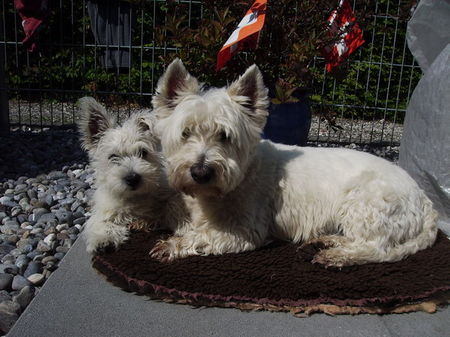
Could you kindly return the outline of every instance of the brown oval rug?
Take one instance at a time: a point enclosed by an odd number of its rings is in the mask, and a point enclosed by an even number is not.
[[[132,231],[130,238],[118,251],[98,254],[93,259],[93,266],[106,276],[109,281],[125,290],[165,301],[189,304],[196,306],[210,306],[233,307],[248,310],[290,311],[298,315],[322,312],[331,314],[348,313],[394,313],[414,311],[435,312],[437,305],[447,303],[450,298],[450,241],[441,231],[434,246],[396,263],[369,264],[341,268],[326,268],[309,262],[320,247],[308,246],[300,250],[299,245],[283,242],[275,242],[256,251],[218,256],[190,257],[167,264],[161,263],[149,257],[148,253],[159,238],[167,237],[168,233],[154,232]]]

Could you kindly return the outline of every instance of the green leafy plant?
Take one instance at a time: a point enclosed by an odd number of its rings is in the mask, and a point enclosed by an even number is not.
[[[294,103],[300,101],[295,97],[293,95],[294,91],[298,88],[293,87],[290,83],[280,79],[275,84],[275,98],[271,98],[271,102],[275,104],[290,103]]]
[[[329,15],[336,6],[337,2],[329,0],[305,0],[301,1],[285,0],[270,2],[267,8],[265,25],[259,39],[259,47],[255,50],[240,53],[231,59],[221,72],[215,73],[216,54],[254,1],[234,2],[231,6],[228,2],[204,1],[203,19],[197,27],[186,27],[186,17],[180,14],[186,12],[185,5],[172,2],[168,8],[169,18],[165,24],[157,27],[159,41],[168,40],[178,49],[166,54],[162,59],[166,64],[172,61],[175,56],[180,57],[190,69],[194,69],[201,80],[217,85],[224,84],[224,79],[234,78],[245,70],[251,64],[256,63],[262,71],[266,82],[273,90],[276,96],[275,102],[295,101],[292,95],[296,88],[310,88],[317,74],[313,66],[314,57],[319,54],[319,48],[335,41],[337,37],[329,34],[326,22]],[[360,1],[359,7],[363,8],[367,1]]]
[[[171,1],[134,1],[137,21],[132,35],[131,68],[125,72],[109,71],[101,67],[99,57],[103,49],[96,46],[86,9],[80,4],[67,1],[55,2],[45,29],[40,34],[40,54],[28,54],[20,44],[5,43],[7,80],[11,97],[35,101],[45,100],[74,101],[82,94],[94,95],[113,104],[128,104],[151,105],[149,97],[164,69],[176,56],[180,57],[192,73],[202,81],[215,86],[222,86],[242,73],[249,65],[256,63],[263,72],[265,82],[271,89],[275,103],[289,101],[295,88],[310,88],[313,112],[329,122],[330,126],[339,122],[338,117],[364,119],[387,119],[402,123],[409,96],[422,74],[405,45],[406,22],[413,0],[401,1],[400,7],[388,0],[367,1],[355,0],[357,21],[365,33],[366,44],[331,74],[325,72],[318,48],[331,40],[326,31],[326,19],[339,1],[311,0],[289,0],[269,1],[265,26],[261,34],[258,49],[239,53],[219,72],[215,71],[217,53],[254,1],[204,0],[200,2]],[[23,39],[23,29],[11,2],[5,2],[5,39],[11,43]],[[71,13],[72,20],[67,20],[67,13]]]

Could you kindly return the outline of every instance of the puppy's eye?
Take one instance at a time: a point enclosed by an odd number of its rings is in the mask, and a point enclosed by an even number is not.
[[[221,131],[220,134],[220,141],[223,142],[228,142],[230,139],[228,135],[227,135],[225,131]]]
[[[119,156],[116,154],[111,154],[108,158],[109,161],[116,162],[119,160]]]
[[[148,151],[145,149],[140,149],[138,153],[138,155],[140,158],[144,158],[148,155]]]
[[[183,139],[185,140],[189,138],[191,134],[190,130],[189,129],[185,129],[182,134]]]

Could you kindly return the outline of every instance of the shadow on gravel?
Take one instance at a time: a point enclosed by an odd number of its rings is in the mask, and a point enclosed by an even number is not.
[[[21,176],[34,177],[43,174],[47,174],[54,170],[60,170],[65,166],[77,163],[87,163],[87,156],[81,148],[78,138],[78,133],[73,129],[67,130],[54,130],[38,132],[31,132],[15,131],[5,136],[0,136],[0,182],[10,179],[16,179]]]

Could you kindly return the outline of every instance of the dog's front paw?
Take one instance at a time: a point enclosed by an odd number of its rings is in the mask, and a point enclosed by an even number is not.
[[[93,254],[112,251],[114,249],[116,249],[128,239],[129,232],[127,228],[123,226],[114,225],[102,227],[89,230],[89,228],[85,233],[86,245],[86,249],[88,253]]]
[[[178,249],[180,238],[176,237],[172,237],[166,240],[161,240],[156,243],[149,253],[151,257],[160,261],[164,263],[168,263],[172,261],[179,256]]]
[[[93,252],[94,255],[97,255],[110,254],[116,251],[117,249],[118,248],[111,244],[104,246],[97,246]]]
[[[142,231],[147,232],[156,230],[160,229],[156,226],[156,224],[147,223],[146,221],[142,220],[138,220],[134,221],[128,225],[128,228],[133,231]]]

